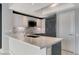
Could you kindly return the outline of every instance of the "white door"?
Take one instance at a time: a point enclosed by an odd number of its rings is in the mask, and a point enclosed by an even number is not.
[[[79,8],[75,10],[76,12],[76,19],[75,23],[76,25],[75,24],[76,28],[75,26],[76,30],[76,54],[79,54]]]
[[[74,20],[75,22],[74,18],[75,20],[75,15],[74,11],[65,11],[67,12],[62,12],[58,14],[57,15],[57,16],[58,30],[57,28],[58,32],[57,34],[59,38],[60,37],[64,38],[64,40],[62,42],[62,49],[72,52],[72,53],[75,52],[75,34],[74,36],[75,32],[75,24]]]

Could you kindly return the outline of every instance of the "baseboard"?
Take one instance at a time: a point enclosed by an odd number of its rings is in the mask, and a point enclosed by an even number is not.
[[[7,53],[2,49],[0,49],[0,53]]]
[[[9,52],[10,51],[6,52],[2,49],[0,49],[0,55],[9,55],[13,54]]]
[[[13,55],[13,51],[10,51],[9,49],[9,54],[12,55]]]

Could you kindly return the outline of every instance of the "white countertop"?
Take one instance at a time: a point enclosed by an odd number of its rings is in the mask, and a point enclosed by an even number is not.
[[[8,36],[16,39],[16,40],[20,40],[24,42],[29,43],[33,45],[37,46],[41,48],[44,48],[49,47],[61,41],[62,40],[64,39],[62,38],[51,37],[45,36],[40,36],[36,38],[28,37],[23,35],[25,34],[21,33],[13,33],[9,32],[11,33],[7,33]]]

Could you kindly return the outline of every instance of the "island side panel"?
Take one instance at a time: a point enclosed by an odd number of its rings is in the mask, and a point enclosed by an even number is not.
[[[52,55],[61,55],[61,42],[58,43],[54,45],[53,44],[51,51],[52,49]]]

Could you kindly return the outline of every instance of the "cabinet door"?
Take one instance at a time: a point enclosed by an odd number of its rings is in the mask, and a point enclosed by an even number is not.
[[[28,20],[27,16],[25,16],[17,14],[13,14],[14,19],[13,22],[14,27],[19,27],[23,26],[27,27],[28,25]]]
[[[45,31],[47,36],[57,37],[56,36],[56,15],[52,16],[48,16],[50,17],[46,18],[45,25]]]
[[[75,19],[75,15],[74,11],[68,11],[60,13],[59,12],[57,19],[58,27],[57,31],[58,29],[58,34],[57,32],[58,37],[61,37],[65,39],[62,41],[62,49],[72,52],[75,52],[75,34],[74,36],[75,32],[75,21],[74,23]]]

